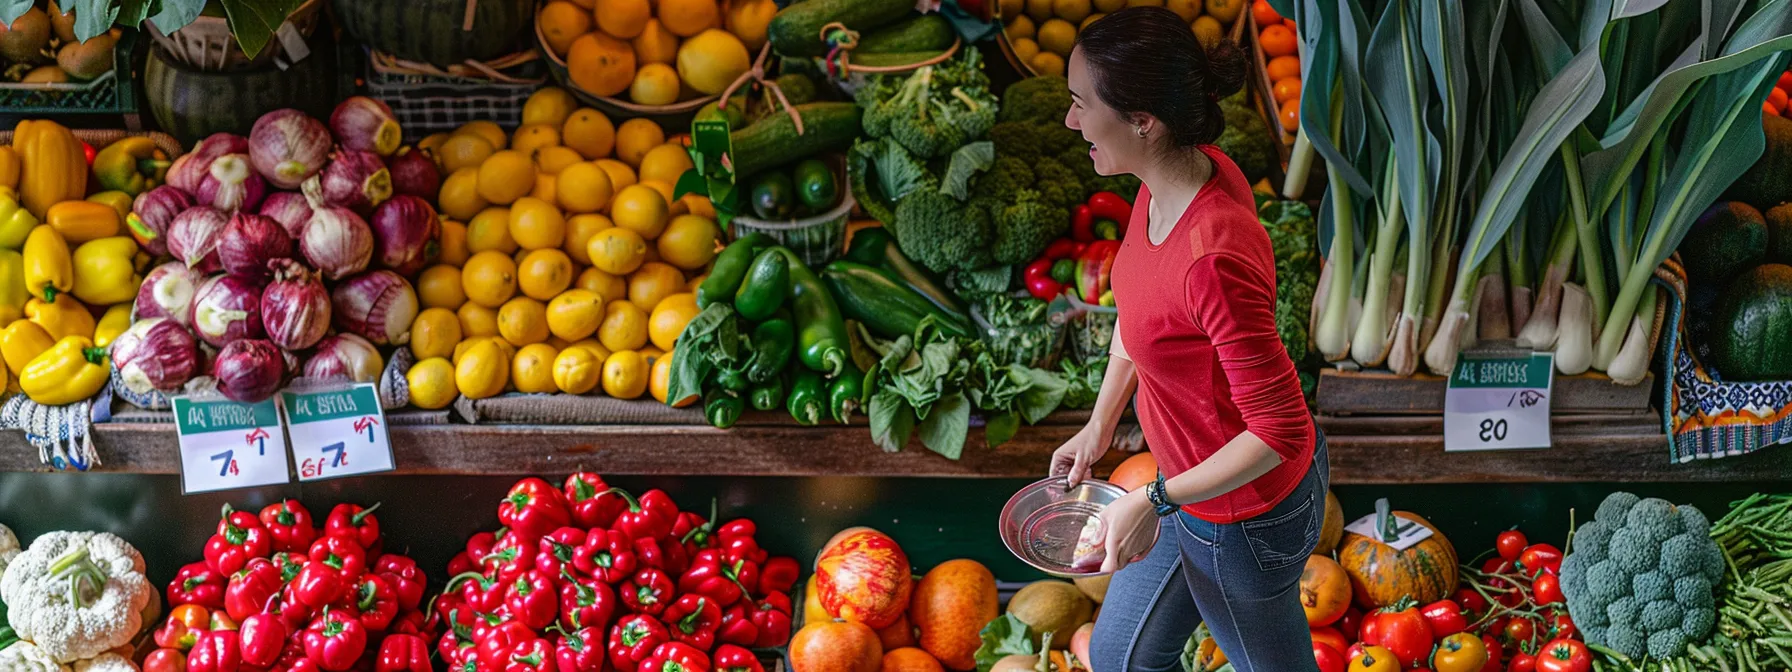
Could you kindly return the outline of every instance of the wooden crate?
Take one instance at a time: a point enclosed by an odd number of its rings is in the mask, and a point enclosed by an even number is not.
[[[1263,27],[1258,25],[1248,6],[1237,22],[1243,26],[1244,39],[1249,41],[1251,73],[1248,78],[1258,91],[1257,100],[1260,109],[1266,118],[1272,133],[1277,139],[1276,145],[1281,164],[1285,170],[1291,155],[1296,135],[1284,129],[1280,121],[1280,106],[1273,96],[1273,83],[1269,78],[1267,71],[1268,60],[1259,43],[1258,37]],[[1305,61],[1304,46],[1297,41],[1297,56]]]
[[[1327,416],[1442,416],[1448,380],[1443,377],[1430,375],[1400,376],[1387,372],[1324,369],[1321,373],[1315,397],[1317,413]],[[1553,414],[1614,415],[1637,415],[1651,413],[1650,402],[1655,380],[1652,373],[1637,385],[1618,385],[1602,374],[1587,373],[1574,376],[1556,376],[1551,402]]]

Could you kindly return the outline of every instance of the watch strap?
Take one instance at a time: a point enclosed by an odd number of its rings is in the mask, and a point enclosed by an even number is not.
[[[1158,516],[1163,517],[1176,513],[1180,508],[1168,499],[1165,479],[1160,471],[1155,481],[1147,485],[1147,499],[1153,506]]]

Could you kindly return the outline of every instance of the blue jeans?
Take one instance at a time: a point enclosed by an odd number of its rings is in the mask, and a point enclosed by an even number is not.
[[[1322,525],[1329,478],[1324,437],[1319,434],[1312,467],[1297,487],[1271,511],[1238,523],[1217,525],[1181,512],[1162,519],[1159,539],[1146,558],[1123,569],[1113,577],[1091,643],[1092,672],[1152,672],[1181,670],[1179,659],[1192,633],[1204,618],[1215,641],[1238,672],[1318,672],[1310,647],[1310,632],[1299,598],[1299,582],[1307,557],[1316,546]]]

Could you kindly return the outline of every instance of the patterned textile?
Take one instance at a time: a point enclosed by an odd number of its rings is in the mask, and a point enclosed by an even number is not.
[[[1690,338],[1697,315],[1687,315],[1688,286],[1684,270],[1676,256],[1657,270],[1655,281],[1669,288],[1667,340],[1657,354],[1664,359],[1664,428],[1669,438],[1670,458],[1676,462],[1719,458],[1750,453],[1775,444],[1792,441],[1792,381],[1748,382],[1726,382],[1702,364],[1701,357],[1709,353]]]
[[[39,450],[40,462],[60,470],[86,471],[101,464],[90,435],[94,403],[91,399],[64,406],[46,406],[37,404],[22,394],[14,394],[0,405],[0,428],[24,430],[26,439]],[[96,399],[109,399],[110,395],[103,391]]]

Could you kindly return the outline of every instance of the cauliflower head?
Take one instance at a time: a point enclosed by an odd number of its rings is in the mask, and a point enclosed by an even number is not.
[[[68,668],[55,660],[41,648],[28,641],[19,641],[0,651],[0,672],[68,672]]]
[[[144,575],[145,563],[139,552],[118,536],[108,533],[80,532],[53,532],[42,535],[14,559],[4,576],[0,576],[0,597],[9,607],[11,625],[21,640],[32,642],[58,664],[94,657],[126,643],[142,628],[145,611],[156,592]]]
[[[11,529],[4,525],[0,525],[0,576],[3,576],[8,566],[22,550],[17,538]]]
[[[72,667],[72,672],[139,672],[138,666],[126,658],[116,653],[104,653],[93,658],[76,661]]]
[[[1590,642],[1603,645],[1632,658],[1664,658],[1681,654],[1689,643],[1707,636],[1715,620],[1713,591],[1724,575],[1722,553],[1709,535],[1710,521],[1696,508],[1621,492],[1612,494],[1599,507],[1594,520],[1576,531],[1570,553],[1562,565],[1562,586],[1572,617]]]

